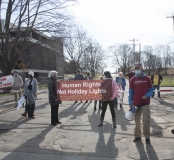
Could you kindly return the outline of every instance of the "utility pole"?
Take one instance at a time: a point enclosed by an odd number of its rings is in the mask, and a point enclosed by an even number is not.
[[[136,44],[135,43],[135,41],[139,41],[140,40],[133,38],[132,40],[128,40],[133,42],[133,44],[130,45],[133,45],[133,50],[134,60],[134,64],[136,62],[136,58],[135,49],[135,45],[138,45]]]
[[[171,66],[172,66],[170,61],[169,74],[169,82],[171,82]],[[166,16],[166,18],[173,18],[173,33],[174,31],[174,15],[172,13],[172,16]]]
[[[166,16],[166,18],[173,18],[173,32],[174,30],[174,15],[172,13],[172,16]]]

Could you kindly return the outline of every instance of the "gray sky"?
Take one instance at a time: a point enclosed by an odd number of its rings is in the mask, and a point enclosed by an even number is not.
[[[166,16],[172,16],[174,13],[174,0],[78,0],[79,5],[73,7],[72,12],[74,14],[77,23],[85,28],[93,38],[97,40],[103,47],[105,50],[109,46],[119,43],[126,43],[130,44],[132,41],[128,41],[134,38],[139,39],[138,43],[141,43],[142,47],[142,51],[144,45],[149,45],[153,46],[160,44],[164,45],[172,41],[174,41],[173,20],[172,18],[166,18]],[[169,45],[174,49],[174,43]],[[138,50],[138,45],[136,49]]]

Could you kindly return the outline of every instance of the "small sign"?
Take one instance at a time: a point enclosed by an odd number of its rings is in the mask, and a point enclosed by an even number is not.
[[[0,77],[0,89],[9,87],[13,86],[14,80],[12,76],[11,75],[7,75],[9,76]]]

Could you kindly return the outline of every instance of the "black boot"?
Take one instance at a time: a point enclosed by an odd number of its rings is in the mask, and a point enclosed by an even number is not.
[[[96,106],[94,106],[94,111],[96,111]]]

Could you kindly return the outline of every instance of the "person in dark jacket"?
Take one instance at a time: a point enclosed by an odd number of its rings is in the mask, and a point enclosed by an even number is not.
[[[88,71],[87,70],[86,75],[84,79],[85,80],[93,80],[92,76],[90,76],[90,72]],[[87,99],[85,103],[88,103],[88,101]],[[92,103],[92,100],[90,100],[90,103]]]
[[[160,74],[159,76],[158,70],[155,70],[155,74],[151,77],[151,79],[154,89],[155,91],[155,89],[160,90],[160,83],[162,82],[163,78]],[[158,91],[158,97],[161,98],[160,95],[160,91]],[[154,91],[152,97],[154,97],[155,93]]]
[[[74,80],[83,80],[84,78],[82,74],[81,75],[81,70],[79,69],[75,72],[77,73],[74,78]],[[74,102],[77,103],[77,100]],[[83,103],[82,100],[81,103]]]
[[[56,84],[57,76],[57,72],[53,70],[52,72],[51,70],[48,76],[49,78],[48,85],[48,89],[49,93],[48,94],[49,98],[49,102],[51,106],[51,125],[52,125],[56,126],[57,124],[61,124],[61,123],[58,118],[58,111],[59,105],[61,102],[62,101],[58,101],[56,94]]]

